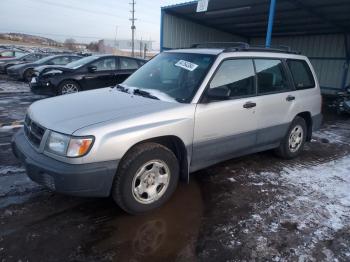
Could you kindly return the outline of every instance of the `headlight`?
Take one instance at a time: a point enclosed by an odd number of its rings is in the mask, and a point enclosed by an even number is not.
[[[93,143],[93,137],[73,137],[52,131],[51,131],[46,144],[46,151],[62,156],[73,157],[80,157],[88,153]]]

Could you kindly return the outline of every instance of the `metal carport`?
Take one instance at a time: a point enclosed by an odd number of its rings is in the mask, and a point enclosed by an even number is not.
[[[161,8],[161,33],[160,46],[162,50],[187,47],[194,43],[216,41],[245,41],[253,45],[271,45],[269,40],[272,35],[272,45],[286,45],[307,55],[311,60],[318,74],[321,85],[339,88],[343,88],[349,84],[350,80],[349,70],[350,56],[349,34],[350,30],[350,0],[344,0],[233,0],[210,0],[207,12],[196,12],[197,1],[189,2]]]

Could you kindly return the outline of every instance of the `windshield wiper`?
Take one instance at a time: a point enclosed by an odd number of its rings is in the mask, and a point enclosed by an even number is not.
[[[146,91],[139,89],[134,89],[133,92],[134,95],[138,95],[149,98],[153,99],[160,100],[159,98]]]
[[[119,91],[127,93],[129,92],[129,89],[124,86],[120,84],[118,84],[115,86]]]

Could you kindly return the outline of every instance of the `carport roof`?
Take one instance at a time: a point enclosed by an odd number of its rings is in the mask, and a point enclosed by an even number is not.
[[[350,0],[277,0],[273,31],[274,36],[306,35],[317,34],[349,33],[350,29]],[[196,13],[197,1],[163,7],[162,10],[167,13],[226,32],[242,36],[248,38],[265,36],[268,20],[269,6],[270,0],[210,0],[207,12],[200,13]]]

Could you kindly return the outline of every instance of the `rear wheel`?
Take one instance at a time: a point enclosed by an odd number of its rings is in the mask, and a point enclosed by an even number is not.
[[[64,81],[59,85],[58,90],[58,95],[62,95],[74,93],[80,92],[81,90],[80,86],[75,82],[73,81]]]
[[[175,190],[179,179],[179,166],[177,158],[171,150],[159,144],[153,143],[147,143],[136,146],[131,150],[120,164],[117,175],[112,188],[112,197],[120,207],[129,213],[134,214],[146,212],[161,206],[168,200]]]
[[[305,120],[301,117],[297,116],[293,121],[290,126],[286,135],[282,141],[280,145],[276,150],[276,154],[281,157],[287,159],[291,159],[297,157],[301,152],[303,150],[306,139],[307,131],[307,126]]]

